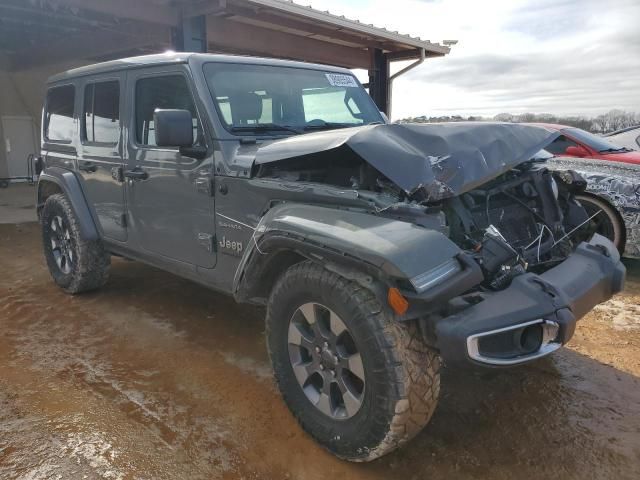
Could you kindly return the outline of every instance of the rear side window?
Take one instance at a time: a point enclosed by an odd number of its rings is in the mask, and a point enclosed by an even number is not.
[[[155,109],[183,109],[191,112],[194,132],[195,145],[202,145],[202,130],[198,120],[195,107],[186,79],[181,75],[173,75],[169,76],[140,79],[136,84],[136,100],[135,104],[136,134],[137,144],[151,146],[157,146],[155,139],[155,130],[153,118]]]
[[[70,85],[50,89],[47,94],[45,124],[46,124],[45,135],[46,139],[54,141],[72,141],[75,129],[73,119],[74,111],[75,87]]]
[[[117,144],[120,132],[120,114],[119,110],[120,96],[120,87],[118,81],[110,81],[87,85],[85,89],[84,102],[83,123],[82,121],[83,139],[90,143],[113,144]]]

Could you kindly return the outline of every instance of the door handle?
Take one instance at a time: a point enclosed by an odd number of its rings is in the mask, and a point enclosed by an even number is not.
[[[123,173],[125,178],[129,178],[133,180],[146,180],[149,176],[149,174],[145,171],[141,169],[137,168],[136,168],[132,170],[127,170]]]
[[[88,163],[80,164],[78,167],[79,170],[84,172],[91,173],[95,173],[97,170],[97,166],[94,164],[87,162]]]

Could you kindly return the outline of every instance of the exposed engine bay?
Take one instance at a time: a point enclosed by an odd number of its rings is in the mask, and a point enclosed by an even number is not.
[[[450,238],[464,249],[474,251],[493,289],[499,289],[507,285],[513,276],[526,271],[541,272],[563,261],[573,250],[577,244],[588,239],[594,233],[589,230],[587,213],[575,199],[573,195],[584,190],[586,183],[576,172],[552,172],[532,161],[516,168],[479,189],[475,189],[463,195],[444,202],[450,229]]]
[[[536,161],[524,162],[485,184],[459,195],[433,201],[420,188],[409,194],[376,169],[353,154],[337,157],[318,153],[259,166],[255,173],[256,177],[278,179],[286,182],[324,184],[351,190],[375,205],[373,213],[414,223],[427,228],[440,229],[461,248],[472,255],[482,267],[486,278],[485,287],[494,290],[506,288],[515,276],[528,271],[540,273],[565,260],[578,243],[591,237],[588,214],[574,198],[574,194],[582,192],[587,183],[574,171],[551,171]]]

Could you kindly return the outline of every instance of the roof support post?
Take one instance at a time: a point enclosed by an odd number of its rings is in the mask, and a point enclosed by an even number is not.
[[[403,68],[394,74],[389,77],[389,88],[388,101],[389,103],[388,112],[385,112],[389,118],[391,117],[392,99],[393,85],[393,81],[398,77],[417,67],[423,63],[426,58],[426,54],[425,49],[420,49],[420,57],[414,62]]]
[[[390,76],[389,61],[384,52],[380,49],[370,49],[371,57],[371,62],[369,72],[369,91],[370,95],[380,110],[389,116],[390,111]]]
[[[207,26],[206,15],[200,15],[189,17],[182,16],[178,27],[172,28],[172,41],[174,50],[178,51],[189,52],[206,53],[208,49],[207,36]]]

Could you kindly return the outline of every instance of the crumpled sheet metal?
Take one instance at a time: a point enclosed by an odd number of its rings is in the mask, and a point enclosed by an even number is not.
[[[598,160],[591,160],[561,157],[548,160],[547,165],[551,168],[557,170],[573,170],[579,173],[587,182],[587,192],[601,197],[614,206],[620,214],[625,224],[626,230],[626,243],[624,257],[640,258],[640,166],[627,163]]]
[[[259,165],[318,154],[339,155],[347,148],[375,168],[408,194],[414,194],[421,190],[429,201],[436,201],[462,194],[487,182],[516,166],[531,159],[536,153],[557,138],[559,133],[543,127],[508,123],[476,122],[434,124],[399,124],[375,125],[326,131],[291,137],[266,144],[257,149],[255,163]]]

